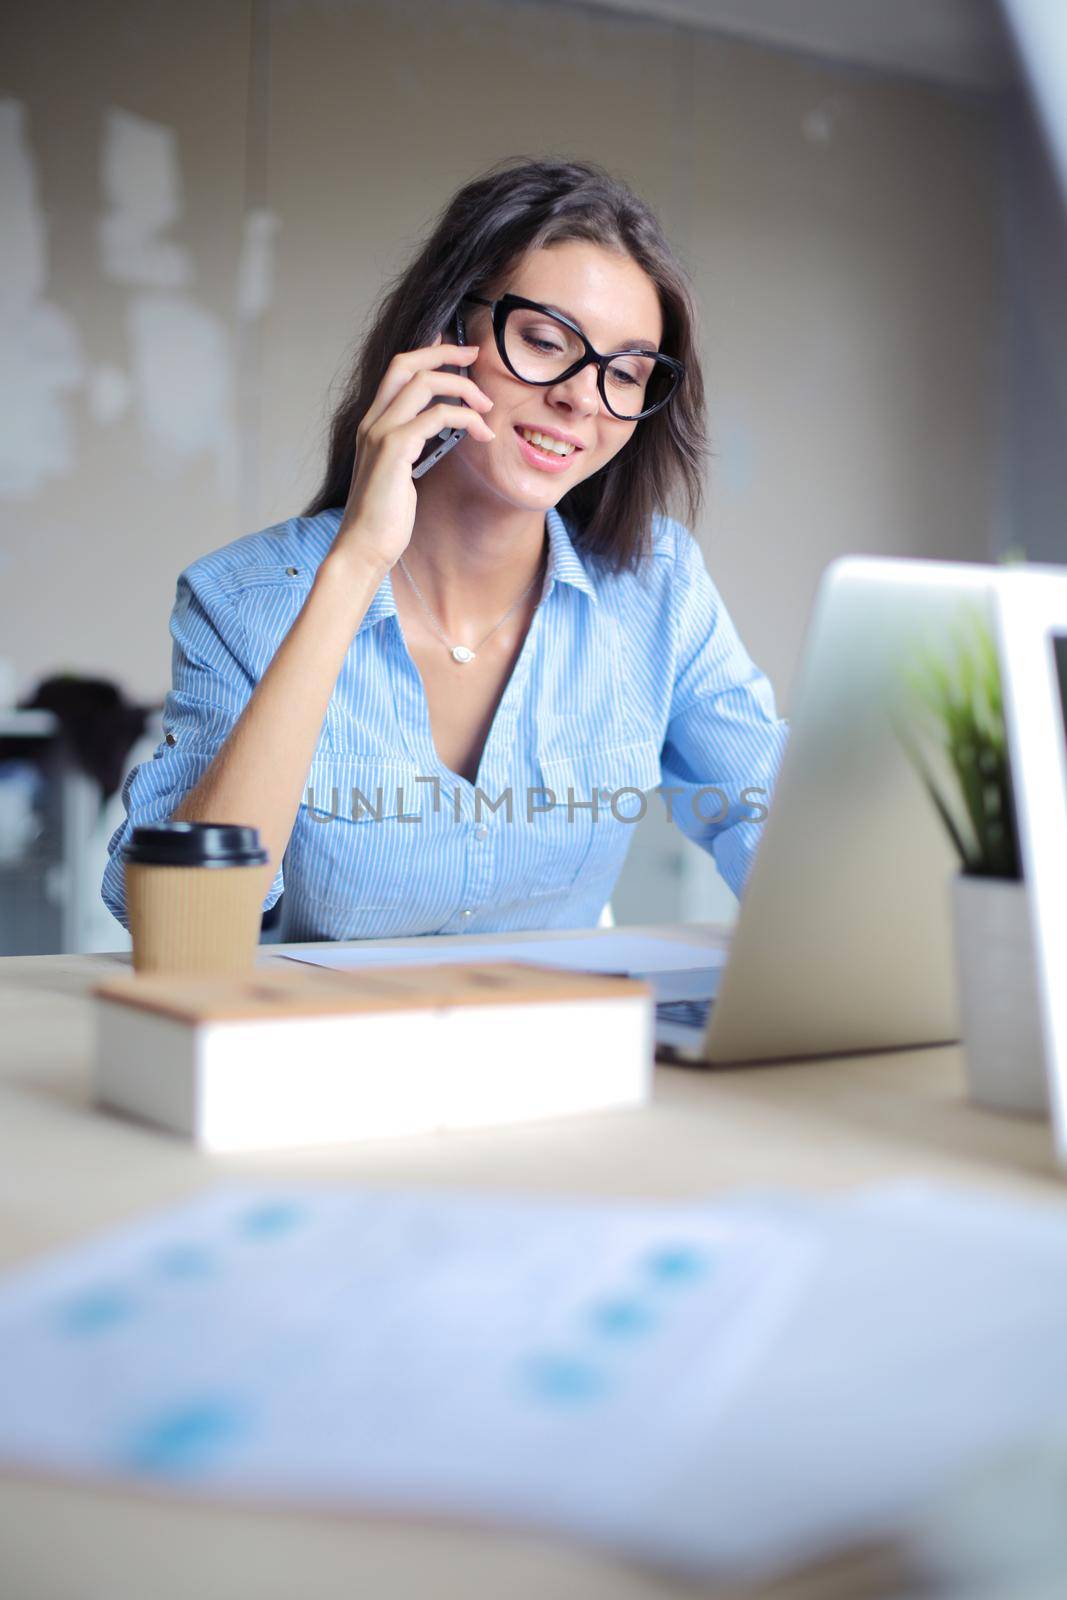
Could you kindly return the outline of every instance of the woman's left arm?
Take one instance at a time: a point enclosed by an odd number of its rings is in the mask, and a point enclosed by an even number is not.
[[[777,716],[772,685],[748,655],[706,567],[701,550],[692,536],[679,526],[673,589],[675,600],[675,669],[669,720],[661,757],[663,798],[671,817],[689,838],[712,854],[727,885],[740,897],[758,845],[788,734],[788,724]]]

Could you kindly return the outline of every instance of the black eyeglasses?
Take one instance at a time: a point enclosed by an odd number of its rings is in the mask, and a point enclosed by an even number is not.
[[[507,369],[523,383],[546,386],[568,380],[591,362],[598,367],[597,388],[609,412],[621,420],[641,420],[666,406],[683,376],[684,366],[674,358],[643,348],[600,354],[571,319],[541,304],[510,293],[492,301],[470,294],[461,301],[489,307],[497,348]],[[462,319],[457,311],[459,343],[467,342]]]

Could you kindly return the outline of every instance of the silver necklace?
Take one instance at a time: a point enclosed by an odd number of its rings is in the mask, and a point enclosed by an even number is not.
[[[460,664],[468,664],[474,660],[478,651],[515,611],[542,576],[540,563],[534,578],[489,632],[472,648],[459,644],[454,644],[448,638],[408,569],[401,555],[399,564],[409,584],[438,636],[449,651],[454,661]]]

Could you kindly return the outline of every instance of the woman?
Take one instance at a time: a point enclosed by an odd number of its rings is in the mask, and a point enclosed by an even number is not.
[[[670,815],[741,893],[785,739],[769,684],[747,657],[687,528],[664,514],[672,491],[681,490],[691,521],[700,507],[705,446],[703,393],[689,284],[648,207],[596,165],[547,160],[500,164],[456,193],[421,252],[386,295],[333,422],[325,483],[303,515],[198,559],[180,576],[173,616],[174,682],[164,710],[164,742],[124,785],[127,821],[112,837],[103,898],[125,922],[121,853],[134,825],[166,818],[256,824],[275,868],[265,910],[285,891],[285,936],[294,940],[592,926],[608,900],[648,792],[661,784]],[[414,471],[450,429],[466,436],[423,474]]]

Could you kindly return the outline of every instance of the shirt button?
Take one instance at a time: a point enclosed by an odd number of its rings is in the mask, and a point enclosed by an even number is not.
[[[462,918],[469,918],[474,915],[474,911],[471,909],[463,909],[460,914]]]
[[[168,731],[165,735],[165,742],[167,745],[172,747],[176,745],[177,741],[177,736],[172,732]]]
[[[294,566],[288,566],[286,569],[286,575],[291,577],[298,575],[298,568]]]
[[[485,840],[488,836],[488,826],[481,825],[475,828],[473,836],[476,840],[481,841]]]

